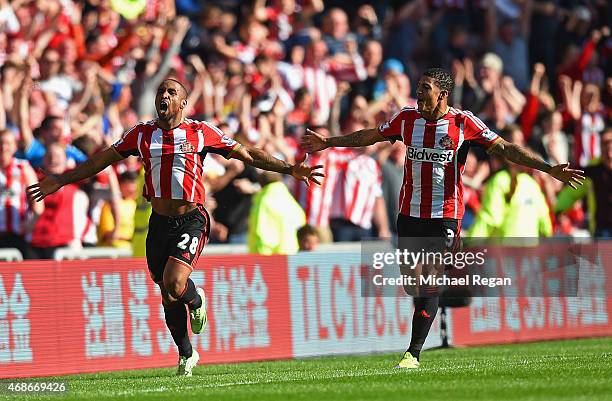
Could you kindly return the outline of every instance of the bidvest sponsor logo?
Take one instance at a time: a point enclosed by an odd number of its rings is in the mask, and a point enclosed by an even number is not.
[[[414,161],[428,162],[443,163],[448,163],[452,161],[453,157],[453,150],[451,149],[447,150],[443,149],[421,148],[420,147],[408,146],[407,149],[407,157]]]

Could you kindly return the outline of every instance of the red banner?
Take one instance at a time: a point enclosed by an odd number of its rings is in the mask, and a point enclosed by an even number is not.
[[[612,335],[612,248],[612,241],[601,241],[596,244],[581,246],[572,263],[559,263],[569,253],[560,251],[559,245],[543,245],[536,248],[499,248],[487,257],[495,257],[502,270],[516,272],[515,283],[510,292],[493,297],[474,297],[469,307],[454,309],[452,317],[453,327],[453,345],[473,345]],[[575,294],[563,296],[550,296],[554,294],[565,294],[559,289],[564,286],[568,289],[575,285]]]
[[[413,308],[408,298],[362,298],[351,285],[351,276],[360,263],[359,253],[308,253],[288,257],[280,256],[232,255],[202,257],[191,276],[196,285],[205,288],[208,302],[209,325],[203,335],[192,336],[192,343],[201,354],[201,363],[220,363],[334,354],[340,352],[391,351],[405,346],[409,340],[409,323]],[[123,260],[51,261],[0,263],[0,377],[9,378],[173,366],[177,361],[177,351],[165,323],[159,290],[150,278],[143,259]],[[449,335],[452,344],[466,345],[612,335],[612,300],[607,291],[611,286],[612,242],[605,242],[585,254],[576,268],[577,297],[521,297],[526,294],[553,294],[557,284],[571,277],[571,269],[561,273],[553,269],[554,248],[544,246],[522,252],[510,249],[496,253],[497,265],[521,278],[512,289],[519,295],[473,298],[470,307],[449,310]],[[430,347],[438,337],[433,330],[428,339]]]
[[[84,261],[0,263],[0,376],[4,378],[125,369],[173,366],[177,359],[176,348],[165,324],[159,289],[150,279],[143,259],[93,260]],[[212,363],[283,358],[292,357],[291,334],[287,280],[287,257],[238,256],[202,258],[192,277],[197,286],[203,286],[207,294],[209,325],[204,335],[192,336],[192,344],[201,352],[201,363]]]

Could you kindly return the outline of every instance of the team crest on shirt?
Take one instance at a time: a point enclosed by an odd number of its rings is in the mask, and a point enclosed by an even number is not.
[[[192,143],[186,141],[186,142],[181,143],[178,147],[178,151],[182,153],[190,153],[195,152],[195,148]]]
[[[451,149],[454,147],[454,143],[452,139],[452,138],[449,137],[449,135],[444,135],[439,141],[439,145],[446,149]]]

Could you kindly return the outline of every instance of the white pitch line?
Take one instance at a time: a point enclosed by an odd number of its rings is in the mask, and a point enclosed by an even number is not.
[[[250,381],[240,381],[220,383],[199,384],[195,385],[180,386],[181,391],[194,389],[213,388],[221,388],[226,387],[250,385],[267,384],[282,383],[305,380],[312,379],[329,379],[351,377],[361,377],[398,374],[404,373],[400,370],[390,370],[386,369],[378,371],[358,373],[353,373],[349,372],[324,376],[322,375],[316,374],[293,378],[281,379],[274,379]],[[172,390],[165,386],[154,388],[115,392],[113,391],[101,391],[100,394],[109,395],[134,395],[140,393],[157,393]]]

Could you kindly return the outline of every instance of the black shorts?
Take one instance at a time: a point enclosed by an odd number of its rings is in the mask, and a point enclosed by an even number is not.
[[[397,224],[398,244],[407,243],[412,243],[411,239],[436,238],[440,238],[439,244],[444,248],[448,250],[455,251],[459,249],[460,245],[460,220],[448,218],[429,219],[425,218],[417,218],[399,214],[397,220]],[[429,245],[436,244],[436,242],[428,241]]]
[[[177,216],[162,216],[153,211],[149,220],[149,227],[146,242],[146,256],[151,278],[157,283],[162,283],[165,266],[169,258],[174,258],[192,270],[198,259],[203,247],[208,240],[210,231],[210,219],[207,211],[201,204],[195,209],[185,214]]]

